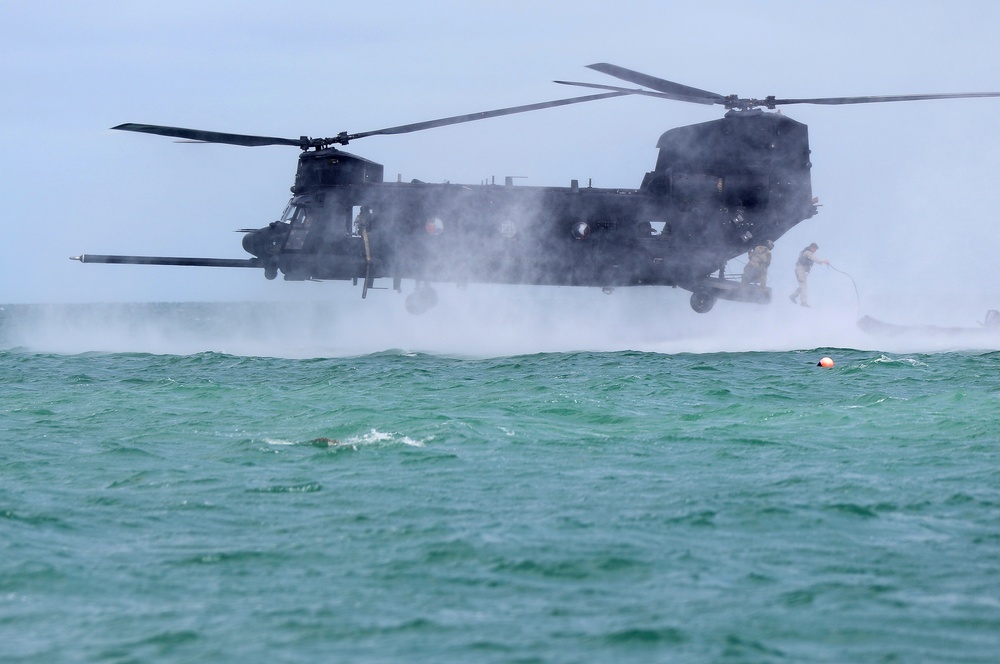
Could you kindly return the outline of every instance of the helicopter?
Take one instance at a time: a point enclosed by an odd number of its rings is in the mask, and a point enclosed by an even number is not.
[[[771,289],[726,274],[727,263],[758,245],[776,241],[797,224],[818,214],[818,199],[812,195],[808,126],[775,111],[780,106],[799,104],[836,105],[1000,96],[998,92],[807,98],[746,98],[701,90],[608,63],[588,64],[589,68],[640,88],[562,80],[555,83],[601,91],[593,94],[324,138],[285,138],[237,134],[157,125],[125,123],[111,129],[160,135],[184,140],[250,147],[277,144],[301,149],[290,200],[280,218],[263,228],[243,229],[242,247],[250,259],[81,254],[70,258],[87,263],[259,268],[269,280],[281,274],[286,281],[351,280],[365,298],[378,279],[391,279],[393,289],[401,293],[403,280],[414,280],[415,288],[406,299],[406,310],[419,315],[437,304],[436,283],[479,283],[598,287],[609,293],[617,287],[668,286],[688,290],[693,311],[708,313],[719,299],[762,304],[771,302]],[[476,185],[384,180],[384,166],[336,147],[370,136],[402,134],[484,119],[618,97],[637,95],[726,108],[723,118],[670,129],[659,137],[657,161],[637,188],[598,188],[572,180],[568,187],[514,186],[513,178]]]

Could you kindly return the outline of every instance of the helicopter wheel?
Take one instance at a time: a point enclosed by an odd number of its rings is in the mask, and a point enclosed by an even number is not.
[[[413,315],[419,315],[424,313],[436,305],[438,300],[437,294],[435,290],[428,285],[419,286],[406,298],[405,305],[408,312]]]
[[[698,313],[707,313],[712,309],[716,301],[716,297],[709,291],[702,290],[693,292],[690,301],[691,306],[694,311]]]
[[[264,275],[267,280],[273,280],[277,277],[278,271],[278,267],[276,261],[272,261],[264,267]]]

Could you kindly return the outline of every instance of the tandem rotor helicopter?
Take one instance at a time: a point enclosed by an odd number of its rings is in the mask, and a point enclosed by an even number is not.
[[[818,213],[810,181],[810,152],[806,125],[771,110],[790,104],[835,105],[1000,96],[998,92],[791,99],[754,99],[709,92],[602,62],[588,68],[643,87],[635,88],[567,81],[556,83],[598,89],[600,93],[325,138],[280,138],[131,123],[112,128],[195,141],[245,146],[286,145],[301,149],[291,198],[281,218],[260,229],[243,229],[242,248],[253,257],[244,259],[82,254],[71,258],[88,263],[260,268],[267,279],[354,281],[365,298],[377,279],[390,279],[398,292],[404,279],[417,283],[405,304],[410,313],[421,313],[437,303],[431,283],[487,283],[601,287],[605,289],[645,285],[680,287],[691,292],[691,307],[698,313],[708,312],[719,298],[764,304],[771,300],[770,289],[726,277],[726,262],[769,240],[775,241],[798,223]],[[514,186],[512,177],[501,184],[462,185],[383,181],[383,166],[335,147],[369,136],[409,133],[448,125],[627,95],[641,95],[726,108],[722,119],[667,130],[659,139],[657,161],[636,189],[583,187],[574,179],[568,187]]]

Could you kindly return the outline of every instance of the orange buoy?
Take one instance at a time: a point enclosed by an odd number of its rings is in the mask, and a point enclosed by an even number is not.
[[[831,358],[827,357],[823,357],[817,364],[817,365],[825,368],[829,368],[834,366],[834,362]]]

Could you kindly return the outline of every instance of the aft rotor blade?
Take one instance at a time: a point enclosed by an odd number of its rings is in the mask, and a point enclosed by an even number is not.
[[[761,99],[744,99],[734,95],[727,96],[686,86],[645,74],[607,63],[598,63],[587,66],[597,71],[658,91],[668,98],[684,101],[707,104],[721,104],[729,108],[738,108],[743,109],[761,106],[773,109],[781,105],[801,104],[840,105],[945,99],[1000,97],[999,92],[927,94],[903,95],[778,99],[772,96]],[[587,87],[599,87],[584,84]]]
[[[979,98],[1000,97],[1000,92],[978,92],[976,93],[957,93],[873,96],[816,98],[790,99],[768,99],[768,103],[776,105],[803,104],[838,105],[889,102],[946,99]]]
[[[595,63],[587,66],[592,69],[632,83],[640,85],[662,93],[675,100],[706,104],[726,104],[726,97],[720,94],[691,87],[607,63]]]
[[[409,133],[427,129],[532,111],[633,94],[637,91],[620,89],[618,91],[526,105],[456,116],[434,120],[409,124],[366,132],[338,136],[336,142],[344,144],[351,140],[376,135],[385,135]]]
[[[111,129],[146,133],[191,140],[199,142],[218,143],[253,147],[271,145],[288,145],[302,148],[302,139],[294,139],[236,134],[166,126],[126,123],[113,127]]]
[[[614,86],[581,82],[556,80],[555,83],[565,85],[607,90],[618,91],[623,93],[682,101],[706,104],[713,104],[718,102],[706,99],[685,97],[647,90],[623,88],[618,86]]]

